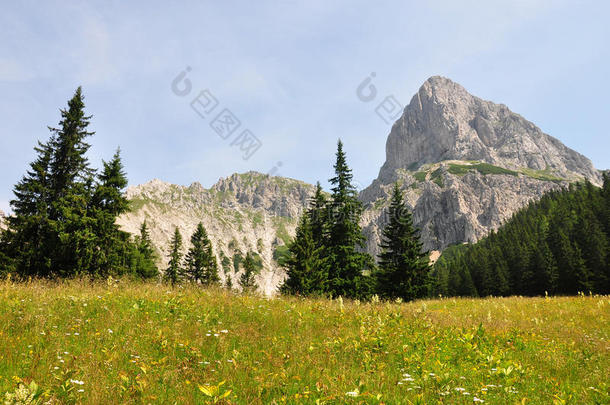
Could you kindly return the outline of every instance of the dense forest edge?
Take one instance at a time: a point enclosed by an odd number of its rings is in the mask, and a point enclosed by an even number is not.
[[[574,295],[580,293],[590,293],[607,294],[610,289],[610,178],[604,173],[604,184],[601,189],[587,181],[570,185],[568,189],[549,192],[538,201],[533,202],[518,212],[503,226],[475,244],[454,246],[445,251],[433,268],[433,295],[454,296],[558,295]]]

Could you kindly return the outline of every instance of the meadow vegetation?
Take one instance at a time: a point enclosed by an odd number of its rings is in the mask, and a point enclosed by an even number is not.
[[[483,403],[492,404],[610,403],[610,341],[610,296],[590,296],[539,298],[438,299],[399,303],[349,301],[291,297],[269,299],[253,295],[238,295],[219,288],[205,289],[191,285],[175,287],[160,284],[111,279],[105,282],[73,281],[14,283],[9,280],[0,282],[0,396],[31,392],[38,396],[32,403],[179,403],[268,404],[272,403],[461,404]]]

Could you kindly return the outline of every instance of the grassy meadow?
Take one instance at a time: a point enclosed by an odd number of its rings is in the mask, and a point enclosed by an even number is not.
[[[172,288],[162,285],[127,282],[88,283],[84,281],[19,283],[0,282],[0,397],[34,381],[38,387],[38,403],[275,404],[285,403],[448,404],[610,404],[610,297],[591,296],[544,298],[443,299],[405,303],[367,303],[291,298],[267,299],[193,287]]]

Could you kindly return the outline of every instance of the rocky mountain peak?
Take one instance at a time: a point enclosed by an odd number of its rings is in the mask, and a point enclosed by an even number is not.
[[[595,184],[601,184],[600,174],[586,157],[568,148],[558,140],[544,133],[532,123],[510,110],[504,105],[483,100],[468,93],[465,88],[449,79],[439,76],[433,76],[422,85],[391,130],[386,145],[386,161],[380,171],[379,179],[384,183],[394,181],[396,169],[414,169],[424,165],[450,160],[479,161],[515,170],[526,169],[548,171],[560,177],[572,180],[585,177]]]
[[[473,96],[464,87],[444,77],[435,76],[428,79],[419,89],[392,128],[386,143],[386,160],[376,180],[359,194],[366,207],[364,224],[369,252],[376,254],[385,219],[383,215],[393,182],[398,181],[404,191],[406,200],[412,209],[415,223],[420,230],[426,250],[441,250],[453,244],[476,241],[498,227],[518,210],[547,192],[585,178],[598,185],[602,182],[601,175],[587,158],[569,148],[505,106]]]
[[[212,241],[223,279],[231,278],[235,285],[242,270],[240,263],[249,251],[260,256],[263,266],[257,280],[262,292],[273,294],[285,275],[278,264],[278,256],[293,235],[299,217],[314,191],[314,186],[297,180],[281,177],[276,177],[256,172],[247,172],[222,178],[208,190],[196,181],[189,186],[175,185],[156,179],[142,185],[130,187],[126,193],[132,204],[132,211],[121,216],[117,221],[125,231],[137,234],[140,224],[146,219],[153,242],[160,251],[163,269],[167,256],[167,246],[176,226],[185,238],[185,250],[190,236],[199,222],[203,223]]]

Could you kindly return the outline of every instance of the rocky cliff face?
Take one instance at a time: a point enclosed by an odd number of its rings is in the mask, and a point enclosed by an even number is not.
[[[380,172],[379,179],[385,183],[393,181],[397,169],[413,169],[427,163],[435,163],[448,160],[473,160],[486,162],[494,165],[517,170],[524,168],[549,171],[560,177],[572,180],[586,177],[596,184],[600,183],[600,175],[587,158],[563,145],[560,141],[544,133],[532,123],[511,111],[504,105],[483,100],[470,94],[460,85],[446,78],[435,76],[425,82],[406,108],[403,115],[393,126],[386,143],[386,161]]]
[[[442,77],[432,77],[425,82],[406,108],[402,116],[393,126],[386,143],[386,160],[376,180],[359,195],[367,207],[364,220],[364,228],[369,240],[367,247],[371,253],[376,254],[381,228],[385,222],[382,209],[386,207],[391,184],[396,181],[400,183],[413,210],[415,224],[420,228],[427,250],[441,250],[452,244],[478,240],[491,230],[497,228],[520,208],[550,190],[587,177],[594,184],[601,185],[601,176],[588,159],[567,147],[503,105],[483,100],[471,95],[460,85]]]
[[[182,232],[186,251],[191,236],[199,222],[203,223],[213,243],[223,281],[230,276],[235,286],[242,271],[241,261],[248,251],[258,254],[262,261],[262,270],[257,281],[262,292],[272,294],[285,276],[276,261],[295,229],[297,221],[315,187],[299,181],[251,172],[243,174],[236,174],[221,180],[208,190],[204,188],[197,182],[188,187],[175,185],[156,180],[127,189],[127,196],[131,201],[133,211],[119,218],[118,222],[125,231],[137,234],[141,224],[145,219],[150,227],[152,240],[159,250],[163,267],[167,261],[167,248],[175,226]]]

